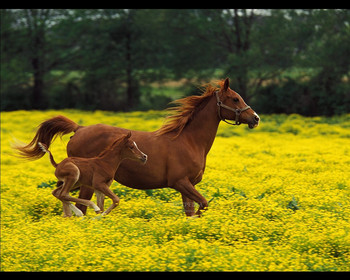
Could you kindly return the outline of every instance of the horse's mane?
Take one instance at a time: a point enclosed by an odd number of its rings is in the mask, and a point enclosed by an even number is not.
[[[116,139],[116,140],[106,147],[105,148],[97,157],[102,157],[106,155],[108,153],[109,153],[112,147],[113,146],[117,146],[116,142],[117,143],[118,141],[118,145],[120,141],[121,142],[123,137],[120,138]]]
[[[199,96],[191,96],[176,100],[171,102],[170,104],[175,104],[175,107],[171,107],[166,110],[172,113],[166,118],[164,123],[160,129],[156,131],[156,135],[162,135],[167,133],[176,131],[177,133],[174,138],[174,139],[178,137],[186,125],[191,121],[194,114],[205,106],[216,91],[223,87],[224,80],[212,82],[221,88],[216,87],[211,84],[207,84],[200,87],[200,88],[203,93]]]
[[[128,133],[128,134],[116,139],[116,140],[106,147],[97,157],[102,157],[113,149],[116,149],[114,148],[119,146],[120,149],[123,149],[124,147],[122,144],[120,147],[120,142],[124,140],[126,138],[130,138],[131,134],[130,130]]]

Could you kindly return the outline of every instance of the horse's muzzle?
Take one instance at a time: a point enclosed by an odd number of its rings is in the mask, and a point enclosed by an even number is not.
[[[140,157],[141,162],[144,164],[147,162],[148,156],[145,154],[144,153],[141,159]]]
[[[250,129],[252,129],[258,126],[260,121],[260,118],[255,112],[254,115],[248,123],[249,130]]]

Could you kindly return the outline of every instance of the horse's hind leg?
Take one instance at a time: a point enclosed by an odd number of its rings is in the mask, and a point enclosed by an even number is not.
[[[198,203],[199,207],[196,213],[195,214],[199,216],[201,215],[201,210],[205,210],[207,208],[208,204],[207,200],[196,190],[190,181],[186,178],[185,179],[177,181],[173,187],[173,188],[181,193],[183,198],[186,197],[185,201],[183,202],[190,202],[190,200],[192,200]]]

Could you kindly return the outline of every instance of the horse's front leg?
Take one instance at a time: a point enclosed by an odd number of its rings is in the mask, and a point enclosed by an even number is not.
[[[182,193],[183,208],[184,206],[185,214],[188,216],[194,216],[195,214],[194,201],[190,199],[183,194]]]
[[[192,184],[188,179],[189,178],[185,178],[176,182],[173,188],[181,193],[183,198],[184,196],[187,198],[186,201],[187,203],[190,200],[194,201],[199,204],[199,208],[195,214],[199,216],[201,216],[201,210],[206,210],[208,203],[206,199],[196,190]],[[185,210],[186,212],[186,207]]]

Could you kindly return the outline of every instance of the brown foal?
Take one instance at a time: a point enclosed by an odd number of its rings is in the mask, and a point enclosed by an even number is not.
[[[128,134],[117,139],[96,157],[90,158],[71,157],[64,159],[61,163],[57,164],[54,160],[52,155],[45,144],[39,142],[38,144],[42,150],[48,154],[52,165],[56,168],[55,175],[58,179],[57,188],[51,193],[57,198],[62,201],[63,205],[64,216],[71,217],[71,210],[78,216],[83,216],[82,211],[72,204],[70,201],[79,203],[85,205],[94,209],[96,213],[102,212],[102,216],[110,213],[119,203],[119,199],[109,188],[114,179],[114,175],[120,164],[125,159],[130,159],[144,163],[147,161],[147,155],[140,151],[134,141],[130,139],[131,133],[129,130]],[[92,201],[84,199],[72,197],[69,194],[70,191],[75,189],[82,185],[88,186],[94,190],[97,198],[97,206]],[[104,213],[103,209],[104,195],[112,199],[112,204]]]

